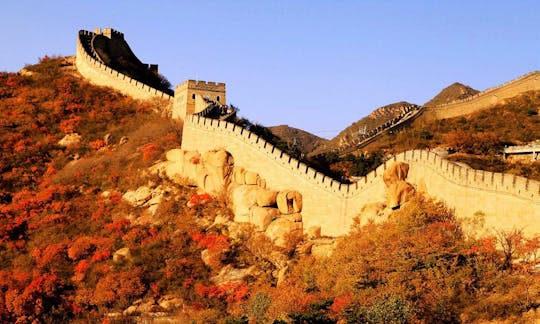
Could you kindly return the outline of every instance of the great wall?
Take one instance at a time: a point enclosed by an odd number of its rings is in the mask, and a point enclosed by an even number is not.
[[[429,151],[407,151],[394,156],[356,183],[344,184],[330,178],[288,155],[248,130],[229,122],[206,117],[208,103],[204,99],[209,98],[225,105],[225,84],[188,80],[176,88],[174,97],[147,86],[107,67],[95,58],[81,36],[91,37],[93,33],[81,30],[78,39],[76,64],[80,73],[92,83],[110,87],[137,99],[161,98],[165,100],[164,109],[170,110],[173,118],[184,120],[183,130],[182,149],[202,152],[220,149],[228,151],[234,158],[234,164],[257,173],[266,180],[267,186],[276,190],[291,189],[300,192],[303,198],[302,216],[305,229],[320,225],[322,235],[337,236],[347,233],[356,215],[362,218],[360,211],[369,205],[385,201],[386,191],[382,175],[393,161],[407,162],[410,167],[407,180],[415,185],[418,190],[425,190],[429,195],[442,200],[462,218],[484,217],[484,229],[523,229],[525,233],[536,233],[540,231],[540,182],[512,175],[470,169],[453,163]],[[415,118],[449,118],[471,113],[486,108],[525,91],[540,89],[540,72],[532,72],[513,81],[461,101],[435,107],[421,107],[397,120],[388,123],[365,141]]]

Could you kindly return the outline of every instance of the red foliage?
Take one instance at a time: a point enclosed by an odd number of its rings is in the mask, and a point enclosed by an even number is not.
[[[117,220],[116,220],[111,223],[105,225],[105,228],[110,231],[113,232],[122,232],[129,227],[131,223],[129,219],[119,219]]]
[[[105,143],[103,139],[98,139],[89,143],[89,146],[94,149],[97,150],[98,150],[104,147],[105,145]]]
[[[211,251],[222,251],[229,248],[228,238],[226,236],[222,235],[210,234],[195,233],[191,234],[191,238],[198,243],[201,248],[209,249]]]
[[[158,151],[158,147],[156,144],[152,143],[147,143],[147,144],[143,146],[141,150],[143,154],[143,161],[146,162],[150,161],[154,159]]]
[[[140,296],[147,290],[141,280],[141,276],[142,274],[140,268],[118,273],[112,273],[108,274],[99,280],[94,291],[94,298],[97,304],[108,305],[116,304],[122,307],[128,306],[132,299]]]
[[[353,296],[351,293],[344,295],[335,298],[331,306],[330,307],[330,311],[336,315],[342,313],[343,310],[352,303],[353,299]]]
[[[64,133],[69,134],[75,132],[75,129],[80,125],[82,121],[82,117],[74,115],[71,115],[69,119],[63,120],[60,124],[60,128]]]
[[[213,199],[212,198],[208,193],[205,193],[201,194],[196,194],[188,201],[187,206],[191,208],[191,207],[203,204],[205,204],[211,201]]]
[[[246,297],[248,292],[248,285],[244,282],[237,281],[233,281],[217,285],[206,286],[199,284],[195,284],[195,291],[200,297],[212,299],[219,299],[227,302],[228,303],[235,303],[240,301]]]

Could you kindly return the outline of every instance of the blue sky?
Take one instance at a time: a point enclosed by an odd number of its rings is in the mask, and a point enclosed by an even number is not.
[[[422,104],[453,82],[461,82],[480,90],[500,84],[533,70],[540,70],[540,1],[413,1],[136,1],[132,0],[104,1],[15,1],[5,0],[1,2],[0,25],[3,31],[0,46],[0,70],[15,71],[45,55],[74,55],[77,31],[81,29],[92,30],[97,27],[112,27],[123,32],[134,52],[143,62],[159,64],[161,71],[175,86],[188,78],[227,83],[227,100],[239,107],[243,116],[267,126],[285,124],[303,129],[328,138],[378,107],[401,100]]]

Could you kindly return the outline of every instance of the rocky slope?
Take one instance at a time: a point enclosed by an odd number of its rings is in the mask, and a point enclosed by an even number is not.
[[[359,133],[366,131],[366,132],[405,112],[405,107],[409,106],[412,104],[405,101],[401,101],[396,103],[390,104],[376,109],[367,116],[355,122],[340,132],[337,136],[313,151],[311,154],[315,155],[334,150],[345,144],[351,142]]]
[[[466,98],[475,94],[479,92],[479,91],[472,88],[466,85],[457,82],[445,88],[438,94],[430,100],[423,105],[426,106],[435,106],[452,102],[452,101]]]

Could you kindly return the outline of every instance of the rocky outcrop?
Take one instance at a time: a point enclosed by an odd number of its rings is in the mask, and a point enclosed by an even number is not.
[[[400,180],[391,184],[388,188],[388,206],[394,210],[399,209],[401,205],[410,200],[414,196],[415,192],[415,188],[409,183],[405,181]]]
[[[63,137],[59,142],[58,140],[58,145],[66,147],[69,147],[80,143],[82,139],[82,138],[79,134],[75,133],[71,133],[73,134],[68,134]]]
[[[166,161],[152,167],[153,172],[165,176],[175,182],[181,183],[188,179],[195,183],[203,191],[215,195],[224,193],[228,196],[234,216],[233,221],[237,223],[250,223],[256,231],[266,233],[276,245],[284,247],[291,236],[302,237],[302,196],[298,191],[288,190],[277,191],[266,188],[266,182],[259,174],[234,165],[234,159],[227,151],[217,150],[201,153],[194,151],[187,151],[180,149],[172,149],[166,153]],[[141,189],[140,196],[136,191],[127,197],[135,204],[144,205],[148,198],[147,192]]]
[[[399,181],[404,181],[407,177],[409,169],[409,165],[407,163],[401,162],[395,162],[388,167],[383,174],[383,180],[387,187],[388,186],[389,186],[393,183]]]
[[[302,210],[302,196],[299,192],[295,191],[280,191],[276,197],[277,205],[279,209],[282,214],[289,214],[300,213]]]
[[[277,219],[270,224],[266,230],[265,233],[272,241],[275,245],[280,247],[287,248],[292,247],[290,244],[302,237],[303,232],[302,222],[294,222],[286,218],[281,217]]]
[[[394,210],[399,209],[401,205],[411,199],[415,193],[414,187],[409,183],[404,180],[408,177],[409,165],[403,162],[395,162],[386,169],[383,175],[383,180],[387,188],[387,206]]]

